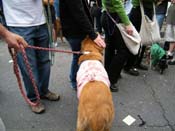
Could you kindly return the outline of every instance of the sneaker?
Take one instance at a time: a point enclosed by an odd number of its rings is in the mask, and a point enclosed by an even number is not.
[[[168,60],[172,60],[173,58],[173,53],[169,51],[167,51],[167,58]]]
[[[47,95],[41,96],[41,99],[46,99],[52,101],[58,101],[60,99],[60,95],[52,92],[50,91],[49,91],[45,94]]]
[[[35,114],[40,114],[44,112],[45,110],[45,109],[44,105],[40,102],[38,105],[32,106],[31,107],[32,112],[37,113]]]
[[[148,70],[148,67],[146,65],[140,64],[141,65],[137,65],[136,68],[142,70]]]
[[[124,69],[124,72],[131,75],[136,76],[140,75],[139,74],[138,70],[135,68],[131,68],[129,69]]]
[[[174,59],[170,61],[168,61],[169,66],[170,65],[175,65],[175,59]]]
[[[173,58],[173,55],[167,55],[167,59],[170,60],[174,59]]]
[[[110,88],[111,92],[118,92],[119,88],[118,90],[118,84],[111,84]]]

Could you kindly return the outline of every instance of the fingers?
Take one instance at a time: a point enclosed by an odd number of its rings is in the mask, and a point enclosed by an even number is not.
[[[133,34],[133,30],[127,30],[127,32],[130,36],[131,35]]]
[[[99,46],[100,47],[101,47],[105,48],[106,46],[105,42],[104,41],[100,35],[98,34],[97,38],[93,41]]]
[[[18,42],[20,43],[18,44],[22,44],[25,49],[28,45],[26,41],[21,37]]]

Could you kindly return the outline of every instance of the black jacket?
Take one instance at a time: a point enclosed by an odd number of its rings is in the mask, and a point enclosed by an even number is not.
[[[86,0],[60,0],[60,17],[63,31],[63,35],[66,37],[75,38],[81,37],[85,37],[85,36],[89,35],[92,40],[94,40],[97,36],[97,35],[94,30],[93,25],[92,19],[89,10],[88,5]]]

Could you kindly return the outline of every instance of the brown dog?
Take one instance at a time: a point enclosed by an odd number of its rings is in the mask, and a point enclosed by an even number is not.
[[[103,49],[97,46],[91,39],[87,38],[82,42],[82,52],[90,52],[80,56],[79,61],[80,66],[79,70],[77,74],[77,83],[79,102],[78,109],[77,130],[78,131],[110,131],[110,129],[112,122],[114,118],[114,108],[113,104],[112,97],[109,87],[110,85],[108,77],[106,72],[101,62],[102,62],[103,58],[102,55]]]

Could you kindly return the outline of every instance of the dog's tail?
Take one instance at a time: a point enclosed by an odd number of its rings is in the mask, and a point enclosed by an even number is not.
[[[113,113],[114,114],[113,108],[112,110],[109,105],[106,105],[106,107],[100,108],[100,107],[95,110],[99,110],[97,111],[93,112],[97,114],[91,115],[94,117],[89,119],[91,119],[89,124],[91,124],[90,128],[91,127],[92,129],[90,130],[95,131],[105,131],[111,127],[112,121],[114,117]]]

